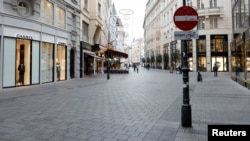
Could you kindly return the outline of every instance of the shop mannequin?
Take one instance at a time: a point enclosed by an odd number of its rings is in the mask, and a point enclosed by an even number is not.
[[[18,67],[19,73],[19,81],[20,85],[24,85],[24,76],[25,68],[24,64],[21,63]]]

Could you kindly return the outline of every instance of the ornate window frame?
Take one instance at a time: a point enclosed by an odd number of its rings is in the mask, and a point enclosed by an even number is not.
[[[26,0],[18,0],[17,3],[17,11],[20,16],[26,17],[30,16],[32,12],[32,8],[30,2]],[[24,8],[26,9],[21,9]],[[22,11],[25,10],[27,11]]]

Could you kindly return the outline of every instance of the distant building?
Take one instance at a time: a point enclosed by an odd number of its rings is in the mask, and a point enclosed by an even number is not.
[[[186,5],[191,6],[197,10],[199,17],[198,25],[192,30],[198,30],[199,39],[195,40],[188,40],[188,53],[189,69],[192,71],[212,71],[212,67],[215,62],[220,66],[218,71],[231,71],[230,62],[230,43],[232,39],[232,14],[231,10],[232,8],[231,1],[225,0],[212,0],[208,1],[200,0],[186,0]],[[167,60],[170,62],[161,62],[162,68],[165,68],[164,64],[168,63],[168,67],[176,67],[180,64],[180,60],[181,46],[181,41],[179,40],[175,42],[174,35],[174,31],[181,31],[174,25],[173,18],[175,11],[180,7],[184,5],[182,0],[173,1],[165,0],[164,1],[158,0],[148,0],[147,7],[145,13],[144,24],[145,54],[146,58],[150,58],[152,57],[156,58],[157,54],[168,54],[169,59]],[[175,59],[176,55],[179,60]]]
[[[250,10],[249,0],[232,0],[232,15],[233,23],[232,27],[234,35],[230,45],[231,61],[230,61],[232,69],[232,79],[236,81],[242,85],[247,87],[250,88],[250,27],[250,20],[249,15],[250,13],[249,8]]]
[[[134,64],[138,65],[142,63],[142,58],[144,57],[143,53],[144,54],[143,50],[144,51],[143,47],[144,49],[144,40],[141,38],[137,39],[136,39],[132,41],[131,46],[131,56],[130,60],[131,58],[131,63]]]

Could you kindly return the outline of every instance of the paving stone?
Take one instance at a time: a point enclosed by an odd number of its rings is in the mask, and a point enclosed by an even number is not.
[[[13,141],[31,140],[40,141],[92,141],[114,141],[112,140],[121,141],[182,141],[187,140],[202,141],[207,140],[207,125],[212,124],[246,124],[250,123],[249,103],[250,99],[249,91],[231,80],[229,73],[219,73],[218,79],[214,77],[212,72],[201,72],[203,77],[203,82],[197,82],[197,72],[189,72],[190,96],[190,103],[192,107],[192,128],[185,128],[181,127],[181,109],[183,92],[182,87],[183,76],[179,74],[172,74],[165,70],[152,69],[149,71],[143,68],[138,75],[132,71],[128,74],[112,74],[110,80],[106,80],[106,75],[101,75],[79,79],[75,79],[53,83],[44,84],[37,86],[31,86],[1,90],[0,99],[0,140]]]

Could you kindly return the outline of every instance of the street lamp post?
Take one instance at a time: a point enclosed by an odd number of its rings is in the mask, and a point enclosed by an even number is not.
[[[111,30],[110,25],[110,19],[113,18],[117,18],[117,16],[111,15],[110,14],[109,21],[109,25],[108,23],[109,28],[108,35],[108,45],[107,49],[108,53],[107,56],[108,56],[107,65],[107,78],[109,81],[110,77],[110,68],[111,64],[110,59],[111,55],[109,50],[110,42],[111,44],[110,39]],[[113,21],[112,24],[114,24]],[[116,21],[115,24],[116,26]]]

